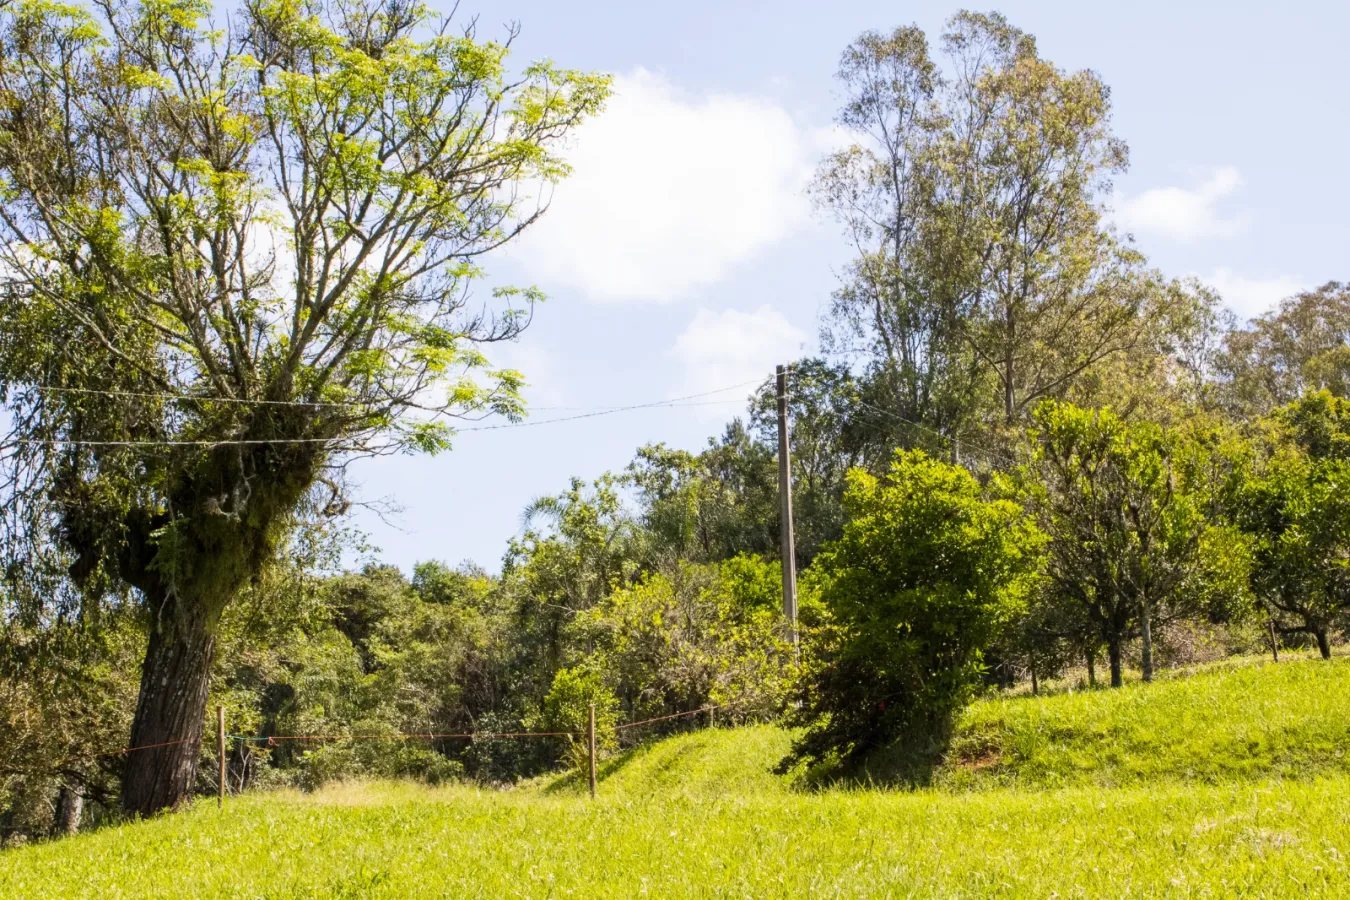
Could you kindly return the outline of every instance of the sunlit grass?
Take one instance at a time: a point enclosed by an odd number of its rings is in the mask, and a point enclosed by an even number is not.
[[[1123,688],[985,701],[972,705],[962,717],[948,762],[936,780],[950,787],[976,787],[1000,784],[1040,787],[1083,785],[1118,786],[1180,780],[1218,783],[1274,777],[1309,777],[1350,772],[1350,658],[1330,660],[1217,664],[1186,677],[1167,678],[1152,685],[1128,684]]]
[[[208,802],[177,815],[0,853],[0,897],[755,897],[1123,897],[1350,896],[1350,768],[1343,765],[1350,711],[1350,662],[1222,666],[1149,687],[978,703],[965,718],[956,746],[998,753],[998,761],[977,765],[965,757],[938,773],[939,789],[809,791],[769,771],[790,746],[791,735],[770,727],[687,733],[604,763],[597,802],[576,777],[548,778],[510,790],[367,783],[336,785],[314,794],[282,792],[231,799],[221,811]]]
[[[373,786],[325,791],[313,796],[253,796],[147,823],[118,828],[0,855],[0,895],[7,897],[454,897],[945,896],[1105,897],[1344,896],[1350,891],[1350,778],[1257,786],[1028,792],[1000,791],[954,796],[935,793],[735,794],[686,796],[677,801],[608,792],[597,802],[575,795]]]

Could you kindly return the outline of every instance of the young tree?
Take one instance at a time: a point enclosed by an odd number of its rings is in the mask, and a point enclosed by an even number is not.
[[[505,67],[511,40],[490,42],[431,19],[425,5],[401,0],[295,3],[250,0],[219,25],[205,0],[99,0],[96,15],[66,4],[18,3],[0,10],[0,185],[0,384],[9,399],[8,501],[29,511],[9,539],[59,544],[90,599],[124,585],[140,593],[151,628],[130,743],[161,746],[126,756],[123,806],[140,815],[178,804],[193,787],[215,633],[223,611],[261,569],[307,502],[330,514],[344,510],[340,466],[357,454],[446,448],[453,431],[445,417],[520,412],[518,372],[489,369],[481,345],[511,338],[527,323],[535,292],[496,291],[496,310],[469,305],[476,258],[509,240],[540,213],[519,203],[518,185],[563,176],[557,143],[604,102],[607,79],[538,63],[511,79]]]
[[[803,679],[796,718],[809,728],[793,749],[795,758],[859,760],[869,752],[904,735],[918,750],[943,741],[951,717],[970,697],[983,672],[983,652],[1023,606],[1036,578],[1042,537],[1015,502],[982,499],[980,486],[966,470],[930,459],[920,451],[897,451],[890,472],[880,479],[855,469],[844,501],[849,517],[842,536],[818,557],[813,569],[829,624]]]
[[[1141,636],[1143,679],[1152,681],[1154,629],[1169,620],[1198,614],[1205,593],[1200,587],[1208,572],[1225,568],[1207,555],[1238,552],[1211,523],[1216,485],[1204,441],[1147,422],[1127,423],[1108,409],[1092,410],[1046,401],[1036,409],[1032,468],[1036,476],[1028,496],[1041,528],[1050,536],[1047,573],[1058,597],[1080,605],[1096,624],[1108,648],[1112,686],[1121,686],[1124,642],[1136,631]]]
[[[1323,658],[1330,658],[1330,633],[1345,624],[1350,613],[1350,500],[1346,487],[1350,482],[1350,402],[1320,390],[1281,410],[1276,418],[1281,430],[1276,446],[1239,491],[1239,521],[1255,542],[1251,581],[1254,592],[1270,609],[1281,632],[1312,634]]]

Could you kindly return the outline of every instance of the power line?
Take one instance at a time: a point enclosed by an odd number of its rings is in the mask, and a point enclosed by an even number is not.
[[[41,393],[73,393],[100,396],[191,401],[201,403],[217,403],[247,405],[316,408],[321,407],[347,408],[377,406],[379,401],[362,401],[358,400],[330,401],[275,400],[256,398],[223,397],[167,392],[114,390],[48,385],[31,385],[26,388]],[[640,408],[650,405],[661,405],[656,403],[622,407],[611,404],[586,406],[532,406],[534,410],[562,411],[571,410],[600,411]],[[688,399],[711,395],[761,382],[765,379],[755,379],[723,388],[664,401],[672,404]]]
[[[73,393],[100,396],[133,397],[150,399],[183,400],[206,403],[242,404],[265,406],[308,407],[361,407],[373,405],[369,402],[359,401],[316,401],[272,400],[257,398],[244,398],[209,396],[163,392],[113,390],[45,385],[32,385],[27,388],[40,393]]]
[[[174,447],[256,446],[265,445],[290,445],[334,443],[356,439],[353,435],[332,438],[225,439],[211,440],[89,440],[67,439],[17,438],[1,442],[13,445],[36,446],[134,447],[139,446]],[[764,379],[753,379],[713,390],[662,400],[616,407],[601,407],[592,412],[548,419],[454,428],[455,433],[522,428],[561,423],[644,409],[665,408],[677,408],[742,402],[737,399],[695,402],[703,398],[759,383]],[[143,392],[99,392],[116,395],[177,397],[186,395],[159,395]],[[313,404],[297,403],[295,405],[308,406]]]

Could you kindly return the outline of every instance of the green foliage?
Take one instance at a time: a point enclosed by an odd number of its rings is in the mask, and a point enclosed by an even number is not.
[[[855,470],[844,502],[850,516],[842,537],[823,552],[815,564],[821,599],[829,621],[806,672],[796,719],[810,728],[794,750],[794,757],[818,761],[836,758],[853,763],[901,735],[927,752],[945,741],[952,716],[972,697],[982,675],[984,651],[1023,608],[1034,585],[1041,537],[1014,502],[982,499],[979,483],[963,469],[932,460],[920,451],[897,452],[890,473],[882,479]]]
[[[707,448],[698,454],[672,449],[660,444],[641,447],[626,473],[636,490],[642,510],[642,522],[659,552],[690,561],[712,562],[742,553],[777,554],[777,472],[774,448],[764,440],[756,440],[738,418],[728,425],[721,438],[710,439]]]
[[[580,666],[557,670],[552,686],[543,703],[543,726],[550,731],[572,732],[567,742],[572,749],[573,762],[578,765],[585,760],[588,751],[586,746],[591,706],[595,708],[595,729],[597,752],[610,752],[617,749],[618,742],[614,727],[618,721],[619,701],[605,684],[602,673],[591,667]]]
[[[718,566],[681,564],[670,571],[657,571],[630,587],[614,592],[578,618],[569,631],[570,645],[602,675],[618,697],[628,720],[645,719],[719,705],[724,723],[769,718],[778,712],[796,672],[781,610],[780,568],[754,557],[737,557]],[[687,727],[688,721],[675,721],[670,727]]]
[[[0,835],[44,835],[52,822],[54,796],[59,788],[74,790],[86,799],[86,817],[93,822],[105,820],[114,808],[118,788],[116,751],[121,749],[139,684],[136,664],[144,651],[144,633],[134,609],[123,608],[109,611],[97,625],[58,621],[32,627],[0,617],[0,758]]]
[[[1323,389],[1343,398],[1350,390],[1350,285],[1332,281],[1314,290],[1302,292],[1282,300],[1278,307],[1241,326],[1223,332],[1214,365],[1220,403],[1234,416],[1241,418],[1265,415],[1306,395]]]
[[[1082,649],[1104,641],[1110,654],[1113,684],[1118,684],[1122,645],[1137,629],[1143,641],[1145,679],[1152,678],[1152,632],[1168,620],[1211,613],[1235,616],[1244,612],[1239,585],[1245,567],[1246,544],[1218,523],[1218,500],[1228,468],[1218,435],[1148,422],[1127,422],[1109,409],[1088,410],[1047,400],[1035,411],[1031,471],[1022,473],[1021,485],[1042,530],[1050,537],[1047,572],[1051,582],[1049,601],[1072,609],[1052,614],[1065,629],[1061,635]]]
[[[1350,482],[1350,402],[1320,390],[1281,410],[1277,420],[1283,427],[1276,440],[1239,490],[1238,523],[1252,537],[1255,558],[1251,578],[1254,591],[1276,618],[1279,629],[1286,633],[1303,632],[1314,636],[1324,657],[1330,656],[1329,634],[1346,626],[1350,611],[1350,503],[1346,489]]]

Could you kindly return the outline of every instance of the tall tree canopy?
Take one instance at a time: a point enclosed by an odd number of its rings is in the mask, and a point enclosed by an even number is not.
[[[490,369],[480,345],[511,338],[528,322],[535,292],[499,290],[481,307],[469,300],[476,259],[519,233],[541,210],[521,202],[521,187],[565,175],[557,144],[581,121],[600,109],[609,88],[607,78],[534,63],[513,79],[505,64],[511,42],[484,41],[406,0],[251,0],[218,23],[205,0],[98,0],[96,8],[23,1],[0,10],[0,293],[0,379],[12,429],[5,446],[7,541],[64,555],[86,601],[132,588],[144,602],[150,635],[131,744],[174,744],[128,755],[122,797],[128,811],[147,813],[180,802],[193,783],[215,633],[224,608],[266,564],[308,500],[331,512],[342,508],[340,468],[353,454],[448,447],[451,416],[520,413],[519,372]]]
[[[977,428],[1020,423],[1039,399],[1063,396],[1084,373],[1138,341],[1162,293],[1140,254],[1106,225],[1102,207],[1113,177],[1127,166],[1127,147],[1111,132],[1109,90],[1092,71],[1064,72],[1039,55],[1034,38],[999,16],[962,12],[951,19],[942,38],[946,69],[933,62],[925,35],[916,26],[864,34],[845,50],[839,74],[848,94],[838,122],[857,137],[853,145],[828,157],[818,171],[814,194],[844,225],[859,254],[833,304],[826,342],[834,349],[859,351],[871,362],[870,374],[889,385],[889,408],[903,418],[922,422],[955,440]]]

